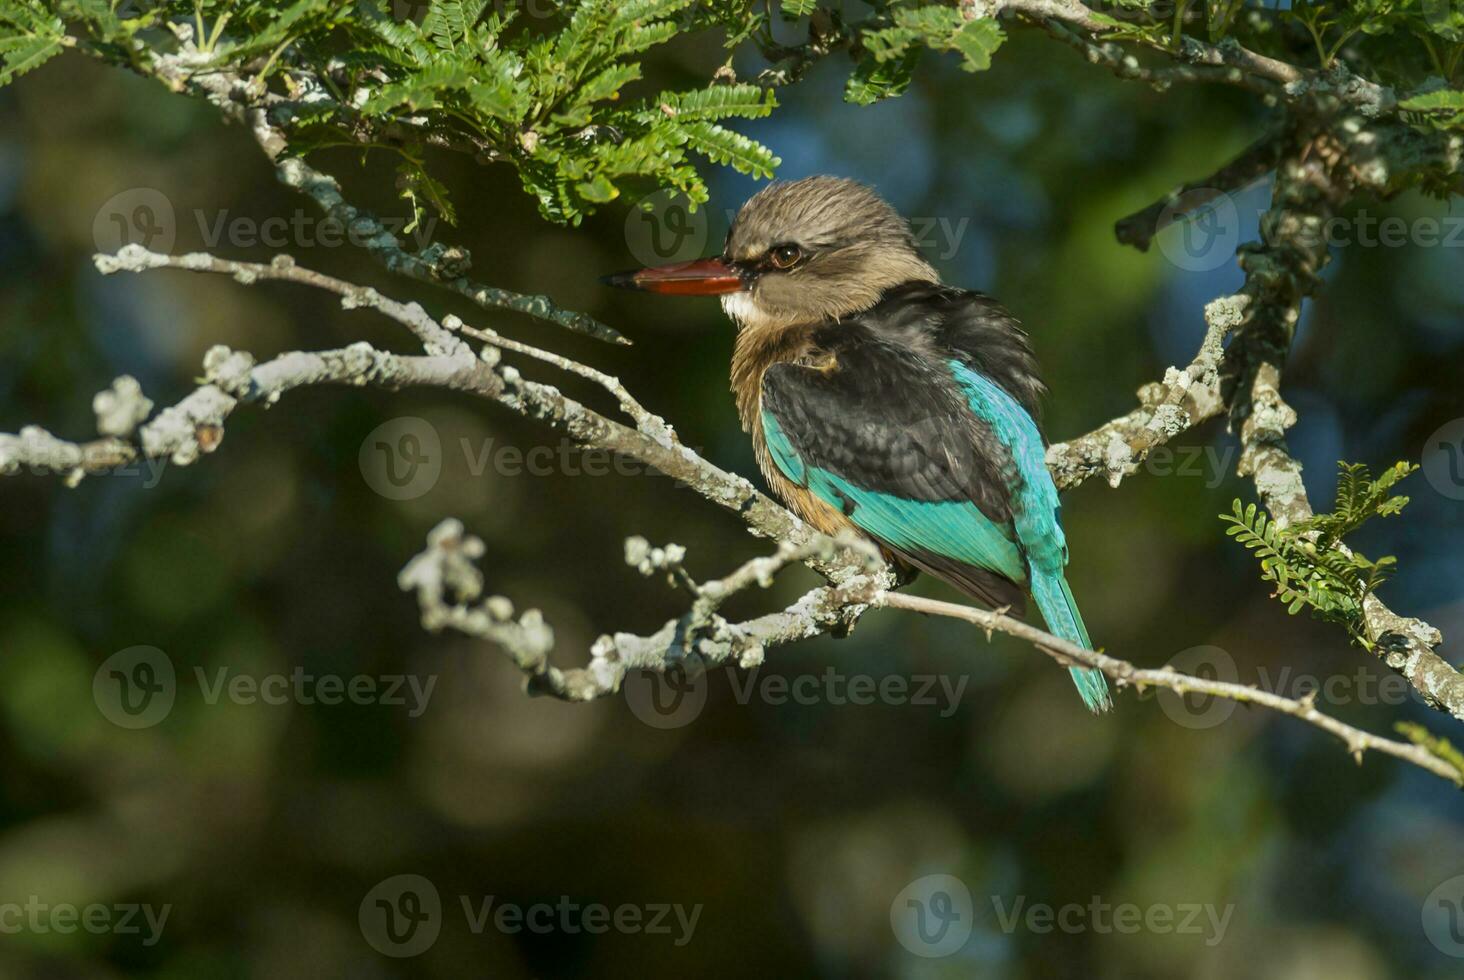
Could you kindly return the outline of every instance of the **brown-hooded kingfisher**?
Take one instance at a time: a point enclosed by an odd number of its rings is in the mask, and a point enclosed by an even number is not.
[[[1045,443],[1037,422],[1044,387],[1028,337],[1011,314],[983,293],[946,286],[921,254],[907,221],[871,189],[852,180],[821,176],[769,185],[746,203],[733,222],[722,256],[606,277],[611,285],[673,295],[717,296],[738,329],[730,373],[742,427],[751,434],[758,462],[774,492],[807,522],[827,534],[856,527],[897,557],[991,606],[1022,608],[1028,591],[1052,633],[1088,649],[1093,647],[1063,572],[1068,560],[1057,489],[1045,464]],[[1071,673],[1087,707],[1101,712],[1111,705],[1105,677],[1097,670],[1073,667]]]

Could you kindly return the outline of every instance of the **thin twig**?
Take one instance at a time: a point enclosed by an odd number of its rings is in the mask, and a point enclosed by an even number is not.
[[[1366,750],[1378,751],[1410,763],[1459,786],[1464,786],[1464,774],[1422,747],[1377,736],[1353,727],[1319,711],[1310,699],[1291,699],[1249,685],[1204,679],[1170,669],[1141,669],[1129,662],[1098,652],[1087,650],[1026,623],[996,612],[894,592],[882,592],[871,598],[871,605],[946,617],[966,621],[989,632],[1001,632],[1027,642],[1065,665],[1081,665],[1101,670],[1121,687],[1163,687],[1181,694],[1198,693],[1258,705],[1304,721],[1341,739],[1359,764]]]

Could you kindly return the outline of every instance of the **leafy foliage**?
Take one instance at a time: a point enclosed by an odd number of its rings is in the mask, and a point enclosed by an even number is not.
[[[721,125],[726,119],[763,117],[777,105],[773,93],[750,84],[731,84],[624,99],[622,92],[642,81],[643,54],[677,36],[695,0],[584,0],[559,5],[531,20],[510,3],[490,6],[486,0],[294,0],[286,3],[171,0],[122,8],[110,0],[60,0],[57,18],[30,0],[0,0],[0,49],[5,81],[59,51],[68,30],[93,52],[146,71],[192,44],[218,67],[251,76],[262,92],[269,86],[290,124],[294,150],[362,142],[361,132],[384,134],[364,144],[400,154],[399,188],[419,216],[429,207],[451,222],[454,213],[445,187],[429,175],[429,146],[445,146],[513,164],[546,218],[575,224],[594,206],[617,198],[629,184],[675,188],[698,204],[708,195],[691,157],[696,155],[763,177],[771,176],[778,162],[769,149]],[[302,91],[300,76],[321,83]]]
[[[1447,89],[1438,89],[1404,100],[1401,104],[1404,109],[1419,114],[1420,120],[1443,129],[1464,129],[1464,91]]]
[[[24,0],[0,0],[0,86],[46,62],[63,50],[64,26],[60,19],[40,5]]]
[[[546,218],[570,224],[634,187],[675,189],[700,204],[708,194],[695,165],[698,157],[762,177],[770,176],[779,162],[766,147],[726,126],[727,121],[765,116],[777,106],[772,87],[797,81],[810,63],[841,48],[855,61],[844,96],[865,104],[904,93],[924,53],[952,54],[966,71],[984,71],[1006,38],[998,22],[955,0],[873,0],[857,6],[814,0],[576,0],[523,7],[518,0],[193,0],[0,0],[0,86],[69,48],[179,84],[160,68],[169,58],[237,73],[271,98],[296,150],[343,144],[399,154],[400,190],[419,216],[429,208],[451,221],[453,210],[445,188],[430,175],[433,149],[455,150],[514,167]],[[1446,0],[1364,0],[1257,5],[1238,0],[1112,0],[1091,6],[1103,40],[1121,42],[1135,53],[1180,51],[1188,42],[1235,40],[1260,53],[1308,69],[1342,64],[1369,81],[1393,87],[1409,121],[1426,130],[1464,130],[1464,4]],[[722,31],[729,53],[754,43],[773,65],[752,84],[736,82],[731,56],[710,87],[647,91],[642,63],[648,51],[688,34]],[[775,38],[773,26],[807,31],[807,41],[790,45]]]
[[[967,19],[957,8],[937,3],[889,5],[887,20],[877,20],[888,25],[865,30],[861,38],[864,56],[846,86],[846,99],[863,104],[901,94],[909,84],[921,49],[957,52],[966,71],[981,71],[990,67],[992,55],[1006,37],[994,18]]]
[[[1282,528],[1254,504],[1244,506],[1237,498],[1230,514],[1219,515],[1229,526],[1225,531],[1260,559],[1262,578],[1275,584],[1275,595],[1293,615],[1308,607],[1319,619],[1342,624],[1356,642],[1371,649],[1363,624],[1363,601],[1388,579],[1397,561],[1390,556],[1373,561],[1341,544],[1343,538],[1372,518],[1397,515],[1408,502],[1408,497],[1392,495],[1393,486],[1417,469],[1416,465],[1398,462],[1374,480],[1365,465],[1339,463],[1339,483],[1334,510]]]

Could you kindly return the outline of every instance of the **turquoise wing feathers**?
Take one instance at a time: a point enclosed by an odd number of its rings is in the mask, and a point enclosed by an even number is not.
[[[846,515],[850,521],[889,548],[962,588],[972,581],[968,571],[1027,588],[1052,632],[1070,642],[1092,648],[1063,572],[1068,555],[1057,492],[1045,464],[1045,446],[1033,418],[1004,389],[959,359],[939,362],[873,340],[839,352],[840,371],[820,371],[786,364],[770,369],[764,379],[761,420],[767,453],[782,474]],[[1073,676],[1085,703],[1095,711],[1108,707],[1107,685],[1100,672],[1074,667]],[[966,589],[989,602],[989,590]]]
[[[1045,463],[1045,444],[1033,419],[1004,389],[957,359],[948,364],[977,416],[992,426],[999,440],[1009,449],[1018,478],[1011,483],[1014,528],[1030,566],[1030,586],[1035,603],[1053,634],[1087,649],[1094,648],[1063,572],[1069,553],[1061,523],[1059,494]],[[1106,680],[1101,671],[1075,667],[1069,669],[1085,703],[1093,711],[1105,711],[1112,705]]]
[[[949,558],[995,571],[1018,583],[1026,580],[1024,565],[1010,525],[1000,525],[988,518],[971,502],[964,500],[933,501],[915,500],[861,486],[849,478],[803,461],[772,414],[763,412],[764,435],[769,451],[781,471],[792,481],[807,488],[826,503],[845,510],[855,525],[898,551],[930,550]]]

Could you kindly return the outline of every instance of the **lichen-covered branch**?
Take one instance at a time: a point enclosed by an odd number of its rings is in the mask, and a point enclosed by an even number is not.
[[[1176,83],[1216,83],[1240,86],[1274,100],[1284,92],[1280,84],[1268,78],[1244,72],[1238,67],[1221,63],[1181,63],[1169,65],[1145,66],[1121,44],[1111,41],[1103,41],[1072,27],[1066,22],[1054,17],[1041,19],[1041,24],[1052,36],[1078,50],[1090,63],[1106,68],[1121,78],[1146,83],[1161,91]],[[1007,4],[1008,9],[1018,9],[1018,4]]]
[[[287,391],[314,385],[374,386],[394,389],[416,386],[489,394],[499,383],[474,356],[403,356],[377,350],[362,342],[339,350],[287,353],[259,364],[251,354],[217,345],[208,351],[203,362],[203,385],[124,436],[110,435],[88,442],[69,442],[33,425],[14,435],[0,433],[0,474],[58,474],[73,486],[83,478],[154,459],[182,467],[217,449],[224,436],[224,424],[240,404],[274,405]]]
[[[1065,666],[1082,665],[1101,670],[1124,689],[1166,688],[1180,694],[1198,693],[1254,705],[1293,717],[1341,739],[1359,765],[1368,750],[1395,757],[1461,787],[1464,773],[1423,746],[1382,738],[1318,711],[1313,698],[1291,699],[1252,686],[1204,679],[1168,668],[1144,669],[1101,652],[1087,650],[1003,613],[893,592],[876,551],[865,547],[869,565],[838,583],[810,591],[786,609],[740,623],[728,623],[716,610],[727,597],[754,586],[766,587],[780,570],[821,550],[829,554],[852,543],[823,538],[798,547],[783,543],[775,555],[751,560],[720,580],[697,584],[683,569],[684,550],[674,545],[654,549],[642,538],[627,541],[626,562],[645,574],[666,573],[673,585],[688,588],[695,598],[686,613],[649,636],[624,633],[602,636],[591,646],[589,666],[564,669],[549,664],[554,635],[535,609],[515,618],[513,603],[501,595],[483,599],[484,579],[474,561],[484,555],[483,541],[466,533],[461,522],[449,518],[429,534],[426,549],[411,560],[399,575],[399,587],[416,594],[425,628],[436,631],[447,628],[497,644],[524,674],[528,691],[571,701],[591,700],[618,692],[628,670],[666,671],[680,666],[693,672],[727,662],[747,669],[761,664],[767,647],[850,628],[869,608],[887,608],[957,619],[976,625],[988,634],[1000,632],[1025,641]]]
[[[1249,50],[1232,40],[1219,44],[1210,44],[1185,35],[1178,50],[1152,47],[1182,64],[1195,67],[1229,69],[1225,74],[1198,76],[1195,80],[1218,80],[1245,87],[1255,87],[1257,82],[1266,82],[1278,86],[1287,86],[1301,81],[1307,77],[1300,68]],[[995,0],[990,5],[994,12],[1010,12],[1045,26],[1051,22],[1092,35],[1102,36],[1112,29],[1112,22],[1105,22],[1093,10],[1077,0]]]
[[[1100,474],[1114,488],[1126,477],[1136,472],[1155,448],[1223,412],[1224,406],[1220,390],[1220,370],[1223,354],[1222,343],[1239,324],[1246,301],[1244,296],[1229,296],[1214,301],[1205,308],[1206,333],[1195,359],[1185,368],[1170,367],[1161,381],[1150,383],[1139,390],[1140,407],[1081,436],[1048,446],[1046,461],[1059,488],[1068,489]]]
[[[427,548],[408,563],[399,577],[399,586],[417,596],[424,627],[435,632],[447,628],[498,644],[524,674],[528,691],[571,701],[592,700],[618,691],[626,672],[639,668],[660,672],[677,665],[696,671],[728,661],[748,669],[762,663],[765,648],[851,628],[868,605],[864,598],[893,581],[875,548],[860,540],[835,540],[818,534],[800,545],[782,542],[774,555],[749,561],[722,578],[698,583],[683,568],[684,550],[674,544],[655,549],[640,537],[627,541],[625,561],[646,576],[663,573],[694,596],[687,612],[648,636],[625,633],[604,634],[593,643],[588,667],[558,668],[548,662],[554,636],[535,609],[515,618],[513,603],[502,595],[482,598],[484,579],[474,563],[484,552],[483,541],[466,533],[460,521],[448,518],[429,534]],[[788,608],[734,624],[718,613],[725,599],[754,586],[768,587],[776,573],[791,564],[816,558],[828,566],[845,552],[864,559],[843,565],[833,584],[813,589]]]
[[[1322,137],[1285,159],[1278,170],[1272,205],[1261,221],[1262,241],[1242,252],[1250,298],[1246,317],[1226,355],[1225,380],[1232,427],[1238,430],[1242,447],[1237,473],[1251,478],[1263,505],[1282,527],[1313,516],[1299,462],[1290,453],[1285,436],[1298,417],[1279,392],[1284,363],[1305,298],[1318,288],[1320,271],[1329,258],[1322,227],[1349,190],[1344,155]],[[1364,626],[1378,659],[1404,677],[1427,705],[1464,721],[1464,676],[1434,651],[1443,640],[1439,631],[1421,620],[1396,615],[1373,594],[1364,602]]]

